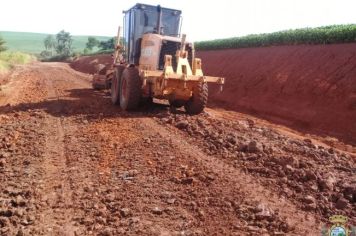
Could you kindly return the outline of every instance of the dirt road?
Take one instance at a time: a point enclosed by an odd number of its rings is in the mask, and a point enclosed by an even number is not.
[[[163,104],[143,107],[139,111],[127,113],[112,105],[108,93],[93,91],[90,87],[90,79],[87,75],[72,70],[67,64],[55,63],[38,63],[17,68],[8,78],[7,83],[0,88],[0,235],[262,235],[319,235],[322,225],[328,222],[328,217],[335,214],[347,215],[351,223],[356,224],[355,156],[302,136],[286,132],[274,126],[241,114],[209,109],[203,114],[191,117],[179,110],[173,111]]]

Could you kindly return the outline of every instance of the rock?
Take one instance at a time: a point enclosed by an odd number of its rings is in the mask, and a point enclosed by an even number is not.
[[[348,200],[346,200],[346,199],[342,197],[338,199],[335,205],[336,208],[341,210],[347,208],[348,204]]]
[[[159,208],[159,207],[155,207],[152,209],[152,213],[157,215],[161,215],[163,213],[162,209]]]
[[[22,229],[19,229],[16,235],[17,236],[24,236],[25,235]]]
[[[5,152],[1,152],[0,155],[0,159],[4,158],[5,159],[9,158],[10,155],[9,154]]]
[[[120,215],[123,217],[127,217],[132,216],[132,213],[130,209],[128,208],[121,208],[120,211]]]
[[[203,218],[204,216],[205,218],[205,212],[203,210],[199,209],[198,211],[199,217]]]
[[[135,224],[139,222],[140,222],[140,218],[138,217],[131,217],[129,220],[130,226],[131,224]]]
[[[247,226],[247,230],[249,231],[256,232],[257,232],[261,229],[259,227],[253,226],[249,225],[251,226]]]
[[[88,120],[84,119],[86,120],[83,120],[83,124],[88,124],[89,123]]]
[[[229,136],[227,139],[227,141],[231,144],[236,144],[237,142],[236,138],[233,136]]]
[[[23,163],[25,165],[29,165],[30,163],[30,161],[28,160],[24,160]]]
[[[177,199],[172,198],[168,198],[170,199],[167,199],[167,203],[170,204],[174,204],[176,200]]]
[[[0,167],[4,167],[6,164],[6,160],[4,159],[0,159]]]
[[[144,138],[144,142],[148,144],[152,143],[151,142],[151,139],[149,138]]]
[[[186,178],[181,179],[181,181],[179,181],[183,184],[192,184],[194,181],[195,180],[191,177],[188,177]]]
[[[189,124],[187,121],[180,121],[178,122],[177,122],[175,126],[179,129],[181,129],[182,130],[187,128]]]
[[[24,199],[21,195],[18,195],[15,200],[12,201],[14,205],[18,207],[22,207],[26,205],[26,201]]]
[[[322,191],[329,191],[334,189],[334,186],[336,182],[336,178],[334,176],[330,175],[328,176],[324,179],[320,179],[319,181],[319,185],[320,185]]]
[[[111,229],[110,228],[106,228],[97,235],[102,236],[112,236],[113,234]]]
[[[261,203],[255,207],[254,212],[256,212],[255,216],[257,220],[268,220],[272,219],[273,211],[263,204]]]
[[[292,166],[288,165],[286,165],[284,169],[285,171],[289,173],[293,173],[294,172],[294,168]]]
[[[304,209],[308,211],[312,211],[316,209],[317,207],[316,203],[310,203],[312,204],[308,204],[304,206]]]
[[[135,169],[126,171],[122,174],[122,178],[125,180],[132,180],[139,172]]]
[[[317,178],[316,174],[312,171],[310,170],[306,170],[305,175],[305,179],[308,181],[312,180],[316,180]]]
[[[237,145],[237,151],[242,152],[247,152],[247,145],[242,143],[241,143]]]
[[[10,222],[9,218],[0,217],[0,229],[3,227],[10,226],[11,223]],[[2,235],[1,232],[0,230],[0,235]]]
[[[307,204],[304,206],[305,210],[315,210],[316,208],[317,207],[315,198],[309,195],[306,196],[302,199],[303,203]]]
[[[349,200],[353,198],[354,195],[355,197],[354,197],[356,201],[356,187],[356,186],[348,185],[350,184],[346,184],[342,187],[344,188],[343,194],[346,196],[349,196],[350,198]]]
[[[264,149],[262,144],[258,143],[255,141],[251,141],[247,146],[247,151],[250,152],[262,152],[263,150]]]
[[[312,143],[311,139],[306,138],[306,139],[303,140],[305,143],[310,144]]]
[[[19,208],[14,211],[14,215],[15,215],[21,218],[24,214],[24,211],[20,208]]]
[[[330,154],[334,154],[335,152],[335,151],[331,146],[328,150],[329,155]]]
[[[275,156],[274,161],[277,163],[282,166],[291,165],[289,166],[294,166],[295,161],[296,162],[293,156],[279,156],[281,157],[276,157]]]
[[[251,119],[247,118],[249,119],[246,119],[247,122],[249,126],[253,127],[255,125],[255,121]]]
[[[170,207],[166,207],[164,210],[165,213],[170,214],[174,212],[174,208]]]
[[[9,217],[10,217],[14,214],[13,213],[12,211],[8,209],[9,210],[0,210],[0,216]]]
[[[303,200],[304,203],[309,204],[315,203],[315,198],[309,195],[308,195],[304,197]]]

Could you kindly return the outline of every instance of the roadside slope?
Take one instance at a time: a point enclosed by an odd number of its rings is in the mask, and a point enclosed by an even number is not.
[[[273,47],[236,49],[213,51],[201,51],[196,54],[202,59],[204,74],[226,77],[226,84],[223,93],[219,93],[212,87],[209,101],[220,107],[250,113],[303,131],[333,136],[350,143],[356,143],[356,83],[356,44],[352,44],[283,46]]]

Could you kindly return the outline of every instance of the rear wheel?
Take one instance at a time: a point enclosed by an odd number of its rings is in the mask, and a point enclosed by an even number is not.
[[[208,87],[207,83],[205,83],[199,82],[199,83],[196,87],[193,92],[193,96],[190,99],[185,105],[185,110],[190,114],[198,114],[202,112],[206,106],[208,98]]]
[[[118,66],[115,70],[115,72],[112,79],[111,84],[111,99],[113,104],[118,105],[120,102],[120,87],[122,74],[125,68],[124,66]]]
[[[137,108],[140,102],[141,98],[141,80],[139,75],[139,71],[134,67],[127,67],[123,72],[121,80],[120,97],[120,105],[123,110],[131,110]]]

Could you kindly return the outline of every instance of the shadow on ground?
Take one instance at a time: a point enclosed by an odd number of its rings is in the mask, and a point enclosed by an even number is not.
[[[91,89],[73,89],[65,91],[66,95],[58,97],[52,97],[40,102],[23,103],[16,105],[8,104],[0,107],[0,114],[9,114],[19,112],[24,112],[36,110],[43,111],[53,116],[60,117],[84,116],[89,120],[105,117],[123,117],[121,118],[130,117],[151,117],[160,116],[169,111],[178,114],[184,113],[184,111],[179,109],[173,109],[167,104],[161,102],[147,103],[140,104],[140,107],[135,111],[128,112],[121,110],[119,106],[113,105],[110,98],[110,93],[107,91],[94,91]]]

